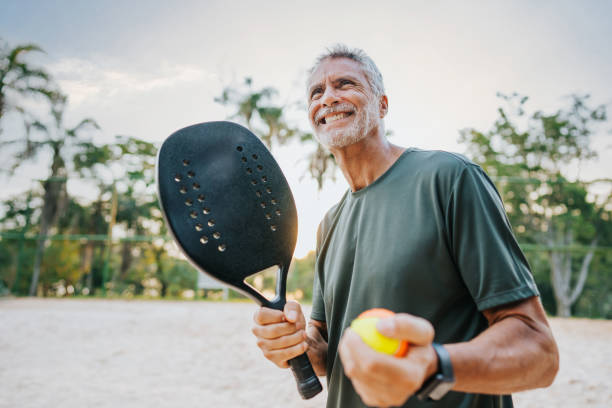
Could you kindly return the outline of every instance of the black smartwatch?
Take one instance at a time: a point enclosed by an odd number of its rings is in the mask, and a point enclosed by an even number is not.
[[[450,391],[455,383],[455,379],[452,365],[449,353],[441,344],[435,343],[431,343],[438,357],[438,367],[436,373],[425,381],[423,386],[415,393],[419,400],[439,400]]]

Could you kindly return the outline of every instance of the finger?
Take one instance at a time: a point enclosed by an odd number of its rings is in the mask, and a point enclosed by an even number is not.
[[[374,406],[380,408],[386,408],[386,407],[402,405],[402,403],[397,403],[389,393],[390,383],[374,382],[370,380],[350,379],[356,391],[364,403],[369,406]]]
[[[285,304],[284,311],[284,315],[287,321],[295,323],[299,323],[303,327],[305,327],[305,319],[302,312],[300,304],[294,301],[290,301]]]
[[[356,392],[367,406],[372,406],[379,407],[382,405],[380,400],[376,397],[384,394],[386,390],[383,389],[382,392],[376,393],[371,387],[371,383],[363,381],[359,379],[355,378],[351,378],[351,382]]]
[[[371,353],[375,352],[362,341],[358,334],[349,328],[347,328],[342,337],[338,347],[338,352],[346,375],[350,378],[361,375],[361,364],[363,358],[371,358]]]
[[[422,318],[407,314],[401,313],[388,318],[381,319],[377,324],[377,328],[380,333],[388,337],[407,341],[410,343],[418,345],[426,345],[432,343],[434,336],[434,329],[430,322]]]
[[[306,336],[305,331],[301,330],[293,334],[287,336],[283,336],[275,339],[271,339],[259,338],[257,344],[260,348],[264,349],[273,350],[277,350],[291,347],[306,341]]]
[[[307,343],[303,342],[296,345],[287,348],[276,350],[262,350],[265,357],[274,362],[279,366],[283,363],[286,364],[288,360],[290,360],[302,354],[308,349]]]
[[[367,353],[374,352],[371,348],[364,343],[359,335],[354,331],[350,328],[347,328],[342,336],[340,343],[338,348],[340,352],[346,353],[348,357],[354,354],[358,356],[362,353]]]
[[[253,326],[252,331],[255,336],[260,338],[269,339],[275,339],[284,336],[291,335],[295,333],[299,330],[294,323],[284,322],[286,323],[279,323],[264,325],[257,325]]]
[[[261,308],[257,309],[253,317],[254,322],[260,325],[264,325],[274,323],[280,323],[284,321],[284,315],[282,311],[264,307],[259,307]]]
[[[362,341],[361,337],[350,329],[346,329],[338,349],[346,375],[350,378],[356,378],[362,381],[373,384],[377,383],[388,384],[389,381],[396,382],[402,379],[406,380],[405,388],[415,388],[413,382],[418,381],[418,363],[405,358],[399,358],[378,352],[372,349]]]
[[[385,407],[393,405],[401,405],[399,399],[404,400],[404,394],[399,398],[393,390],[394,387],[403,386],[397,379],[401,378],[397,373],[393,372],[387,371],[387,364],[399,359],[376,352],[372,350],[362,349],[350,352],[356,358],[351,361],[347,361],[347,353],[342,361],[346,375],[351,381],[356,391],[364,402],[369,406]],[[344,348],[348,348],[352,345],[358,345],[358,340],[353,344],[349,336],[349,342],[344,344]]]

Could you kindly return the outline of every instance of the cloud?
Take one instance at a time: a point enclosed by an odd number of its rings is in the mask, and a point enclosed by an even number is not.
[[[187,65],[162,63],[160,66],[144,71],[125,70],[110,66],[106,66],[87,60],[76,58],[64,58],[49,66],[49,70],[57,80],[61,88],[69,97],[71,105],[78,105],[89,100],[98,100],[102,98],[114,97],[120,94],[134,94],[145,93],[159,89],[173,87],[178,85],[193,84],[204,81],[217,81],[217,75],[193,65]]]

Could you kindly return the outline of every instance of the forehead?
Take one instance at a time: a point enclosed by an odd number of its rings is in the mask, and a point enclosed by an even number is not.
[[[360,81],[365,85],[367,82],[367,78],[364,70],[361,64],[349,58],[340,57],[338,58],[328,58],[322,61],[311,75],[308,82],[308,88],[312,87],[313,85],[323,83],[328,79],[332,80],[338,78],[338,77],[349,76]]]

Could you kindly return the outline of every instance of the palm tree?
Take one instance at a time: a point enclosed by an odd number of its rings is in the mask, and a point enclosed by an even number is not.
[[[39,224],[39,237],[35,254],[33,272],[29,293],[31,297],[36,294],[42,257],[50,229],[54,226],[67,201],[67,194],[66,185],[69,169],[67,163],[73,163],[75,156],[81,155],[84,150],[91,149],[93,145],[89,142],[80,137],[80,133],[87,128],[99,128],[95,121],[89,118],[83,120],[73,128],[66,128],[63,123],[64,109],[66,98],[53,102],[51,110],[52,124],[48,125],[40,121],[36,120],[26,126],[26,137],[2,142],[1,146],[12,145],[19,146],[14,162],[10,168],[11,173],[26,162],[35,158],[44,150],[50,151],[51,157],[50,175],[47,179],[42,181],[43,187],[43,204]]]
[[[236,118],[244,122],[244,124],[264,142],[268,148],[271,148],[273,141],[283,144],[296,134],[297,129],[290,127],[284,117],[285,106],[278,106],[273,103],[274,97],[278,95],[277,90],[271,87],[266,87],[259,90],[254,90],[252,86],[252,79],[247,77],[241,89],[230,87],[226,87],[223,91],[220,97],[215,98],[215,101],[225,106],[232,106],[237,108],[237,112],[230,118]]]
[[[0,44],[0,120],[9,110],[15,110],[24,114],[25,110],[21,105],[9,98],[13,94],[19,97],[26,97],[38,95],[42,96],[52,103],[54,103],[64,98],[52,83],[50,76],[46,71],[41,68],[34,67],[23,60],[24,55],[34,52],[44,52],[37,45],[31,44],[19,45],[11,49],[6,43]]]
[[[247,77],[242,86],[238,87],[229,86],[224,88],[221,96],[215,98],[215,102],[234,109],[235,113],[231,115],[229,119],[236,119],[244,124],[267,145],[270,150],[274,142],[280,145],[294,139],[305,145],[314,146],[314,150],[308,153],[305,159],[309,162],[307,171],[313,179],[317,180],[318,188],[321,189],[326,178],[334,179],[336,166],[333,156],[320,145],[316,141],[311,133],[304,132],[297,127],[291,126],[286,117],[286,113],[290,105],[286,104],[276,104],[275,99],[279,93],[272,87],[266,87],[259,89],[253,89],[252,79]]]

